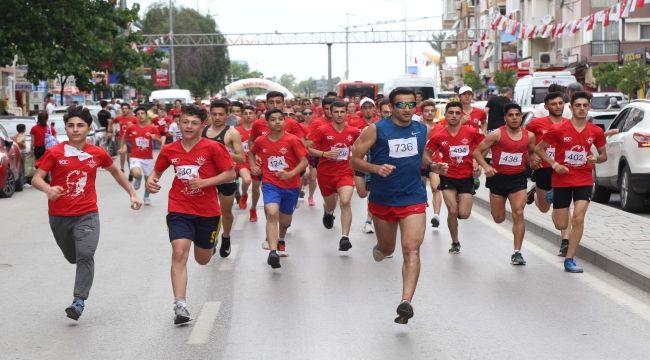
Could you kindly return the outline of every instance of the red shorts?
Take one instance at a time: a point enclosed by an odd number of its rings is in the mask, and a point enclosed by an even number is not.
[[[250,165],[246,162],[244,163],[238,163],[235,165],[235,169],[238,176],[240,176],[240,170],[243,169],[248,169],[250,173]]]
[[[334,177],[334,176],[317,172],[317,180],[320,191],[323,197],[325,197],[337,193],[337,189],[346,186],[354,187],[354,175],[347,175]]]
[[[396,222],[401,219],[405,218],[411,215],[420,214],[424,214],[426,211],[427,203],[423,203],[411,205],[403,206],[388,206],[375,203],[369,201],[368,209],[373,216],[377,217],[382,220],[389,222]]]

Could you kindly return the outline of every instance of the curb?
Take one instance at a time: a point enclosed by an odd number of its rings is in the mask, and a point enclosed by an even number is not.
[[[609,257],[597,251],[585,246],[581,243],[578,248],[580,254],[579,258],[588,262],[595,266],[644,291],[650,293],[650,278],[647,276],[632,268],[615,261]],[[549,229],[530,220],[526,219],[526,230],[531,232],[542,238],[552,244],[557,245],[558,234],[556,229]],[[490,207],[489,201],[475,195],[473,200],[476,204],[489,211]],[[511,211],[506,207],[506,214],[511,218]]]

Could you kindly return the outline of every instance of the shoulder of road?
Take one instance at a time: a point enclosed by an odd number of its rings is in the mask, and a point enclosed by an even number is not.
[[[650,292],[650,219],[591,201],[585,220],[584,234],[578,252],[578,257],[645,291]],[[540,212],[535,205],[531,204],[525,207],[526,231],[531,232],[550,242],[559,246],[560,242],[559,231],[555,229],[551,215],[552,209],[545,213]],[[489,190],[484,187],[484,176],[480,187],[475,196],[475,203],[480,206],[489,210]],[[509,206],[506,211],[511,215]],[[529,183],[529,190],[533,183]]]

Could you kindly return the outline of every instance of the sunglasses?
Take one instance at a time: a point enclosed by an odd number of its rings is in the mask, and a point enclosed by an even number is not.
[[[306,111],[302,113],[305,115],[311,115],[314,113],[310,111]]]
[[[296,115],[294,113],[290,113],[284,112],[286,113],[282,113],[286,116],[291,116]]]
[[[404,109],[408,107],[411,109],[415,108],[416,106],[416,102],[398,102],[393,105],[398,109]]]

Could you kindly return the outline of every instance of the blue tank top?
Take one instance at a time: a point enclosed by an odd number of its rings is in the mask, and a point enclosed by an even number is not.
[[[387,177],[383,177],[375,173],[371,174],[371,188],[369,200],[374,203],[387,206],[404,206],[427,203],[427,193],[420,177],[420,172],[423,154],[426,143],[427,126],[413,120],[408,127],[401,127],[394,124],[390,116],[375,123],[377,130],[376,141],[369,153],[372,164],[391,164],[397,168]]]

